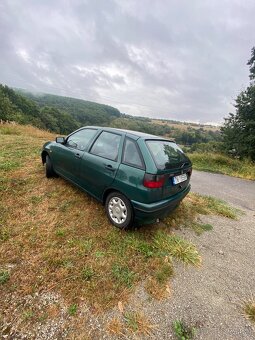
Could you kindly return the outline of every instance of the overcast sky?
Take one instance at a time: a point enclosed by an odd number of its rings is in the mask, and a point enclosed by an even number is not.
[[[255,0],[249,0],[178,0],[174,1],[154,0],[93,0],[89,1],[81,0],[32,0],[0,0],[0,82],[10,86],[91,100],[115,106],[122,112],[135,115],[202,122],[221,122],[224,116],[234,109],[232,105],[237,94],[249,84],[247,60],[250,56],[251,49],[255,44]]]

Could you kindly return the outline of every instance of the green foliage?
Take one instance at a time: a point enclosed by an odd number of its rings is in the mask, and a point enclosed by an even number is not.
[[[74,119],[79,126],[92,125],[96,125],[105,126],[109,125],[111,121],[115,118],[120,116],[120,112],[116,108],[106,105],[96,103],[79,99],[59,96],[47,94],[40,94],[40,95],[28,93],[29,92],[21,91],[22,95],[28,98],[33,101],[41,108],[48,106],[62,112],[64,112]]]
[[[135,277],[135,273],[128,268],[127,266],[123,266],[118,264],[114,264],[112,268],[112,274],[113,276],[119,284],[123,284],[127,287],[132,287]]]
[[[254,161],[255,161],[255,84],[251,83],[246,90],[241,92],[237,97],[235,106],[236,110],[236,114],[230,113],[228,118],[225,118],[225,122],[221,130],[223,137],[223,145],[225,151],[241,158],[247,157]],[[250,79],[255,79],[255,48],[253,48],[251,58],[248,63],[250,66]]]
[[[205,153],[209,152],[216,153],[221,151],[222,149],[222,142],[216,141],[208,141],[210,142],[202,143],[195,143],[190,146],[192,147],[187,148],[184,150],[183,151],[192,153],[194,152]]]
[[[219,141],[221,137],[220,135],[220,131],[214,131],[210,130],[208,131],[201,127],[201,128],[197,129],[192,127],[188,127],[187,130],[183,130],[175,129],[171,135],[175,140],[178,144],[185,145],[192,145],[196,143],[205,143]]]
[[[165,284],[168,280],[173,274],[173,267],[171,263],[167,263],[162,264],[162,266],[158,268],[155,272],[155,277],[157,281],[161,284]]]
[[[193,339],[193,338],[195,334],[195,329],[194,327],[190,327],[184,324],[183,321],[179,320],[177,320],[173,322],[173,328],[176,336],[178,340],[186,340]]]
[[[77,308],[78,310],[77,305],[78,304],[73,304],[71,305],[70,305],[68,309],[68,313],[70,316],[74,316],[77,312]]]
[[[0,285],[4,284],[5,283],[9,280],[10,276],[8,271],[4,270],[3,270],[1,271],[0,272]]]
[[[95,275],[94,271],[92,267],[87,266],[83,268],[82,273],[82,279],[85,281],[90,281]]]
[[[232,158],[223,154],[206,152],[208,153],[199,153],[195,152],[188,155],[191,160],[193,164],[193,168],[199,170],[220,173],[232,176],[246,179],[250,179],[255,180],[255,167],[254,162],[247,159],[242,160],[242,161],[238,159]]]
[[[250,74],[249,76],[251,80],[254,80],[255,78],[255,47],[253,47],[251,53],[251,57],[249,61],[248,60],[247,65],[249,65]]]

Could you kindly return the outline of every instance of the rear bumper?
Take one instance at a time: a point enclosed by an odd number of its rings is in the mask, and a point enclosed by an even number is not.
[[[175,208],[182,199],[189,193],[190,189],[190,185],[188,185],[184,190],[173,196],[167,199],[157,202],[149,204],[147,204],[131,200],[135,213],[135,220],[140,224],[154,223],[157,219],[166,217],[171,211],[175,209]]]

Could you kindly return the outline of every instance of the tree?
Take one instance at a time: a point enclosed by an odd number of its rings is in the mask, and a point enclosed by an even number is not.
[[[250,76],[251,82],[247,89],[239,94],[235,102],[236,113],[230,113],[228,118],[225,118],[225,122],[221,130],[223,138],[223,147],[225,151],[230,152],[241,158],[247,157],[255,161],[255,85],[253,81],[255,78],[255,47],[252,48],[251,59],[247,62],[250,67]]]

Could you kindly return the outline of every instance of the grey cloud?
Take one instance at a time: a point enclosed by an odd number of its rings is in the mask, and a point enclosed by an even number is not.
[[[228,0],[220,1],[155,1],[144,0],[138,1],[89,1],[69,0],[61,1],[3,0],[0,5],[0,35],[1,43],[0,66],[0,82],[12,86],[88,99],[116,106],[122,111],[131,114],[155,117],[206,122],[211,121],[219,122],[228,114],[235,95],[248,84],[248,70],[246,62],[255,43],[255,1]]]

